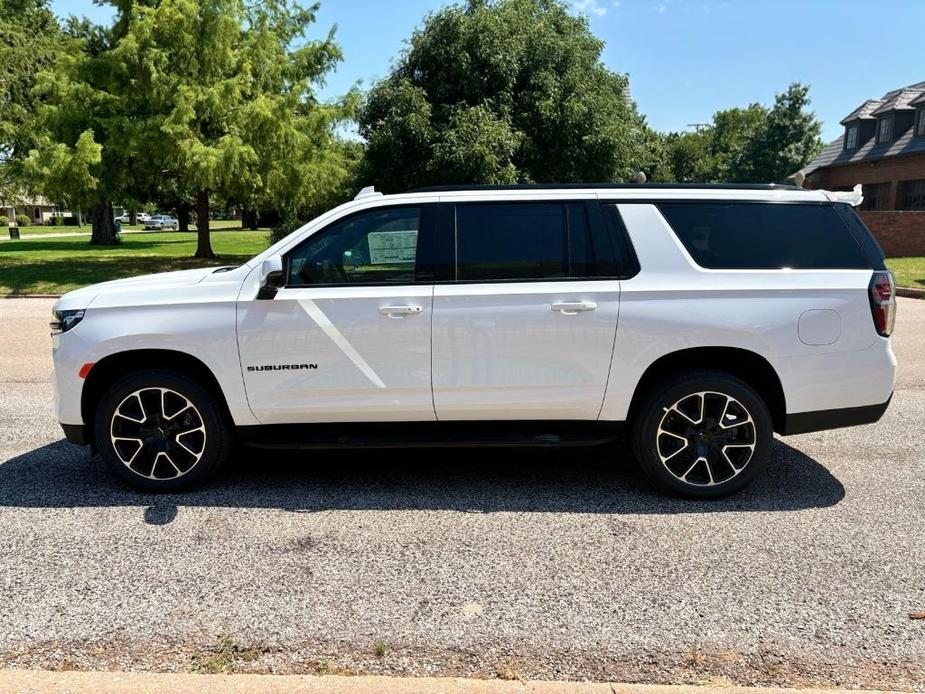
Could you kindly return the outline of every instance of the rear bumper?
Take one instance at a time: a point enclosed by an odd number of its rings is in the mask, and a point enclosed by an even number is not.
[[[61,424],[66,440],[77,445],[89,445],[89,438],[87,435],[86,426],[82,424],[67,424],[61,423]]]
[[[781,433],[785,435],[798,434],[831,429],[875,423],[881,418],[889,406],[892,397],[892,393],[885,403],[855,407],[787,414],[784,429]]]

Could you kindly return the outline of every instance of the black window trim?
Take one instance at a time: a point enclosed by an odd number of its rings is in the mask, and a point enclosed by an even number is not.
[[[283,254],[283,272],[286,279],[285,289],[303,289],[357,287],[408,287],[434,284],[434,280],[428,277],[428,273],[422,271],[422,246],[426,249],[424,254],[429,262],[432,258],[431,251],[433,240],[437,233],[438,202],[418,202],[420,203],[399,202],[360,209],[332,220],[323,227],[297,243]],[[415,261],[415,280],[411,282],[348,282],[301,284],[289,284],[290,255],[303,245],[319,237],[338,225],[363,214],[393,209],[408,209],[417,207],[420,211],[420,219],[418,231],[418,242]]]
[[[458,258],[456,216],[456,208],[461,206],[478,205],[557,204],[562,206],[567,220],[568,204],[584,204],[591,234],[598,233],[608,238],[613,261],[618,269],[622,265],[620,255],[615,247],[599,202],[596,198],[553,198],[505,199],[488,198],[459,201],[444,201],[440,203],[438,235],[443,237],[444,258],[449,254],[451,261],[450,266],[444,277],[436,280],[436,284],[468,285],[473,284],[521,284],[530,283],[616,281],[622,279],[621,274],[598,274],[583,277],[573,276],[549,278],[473,279],[458,279]]]

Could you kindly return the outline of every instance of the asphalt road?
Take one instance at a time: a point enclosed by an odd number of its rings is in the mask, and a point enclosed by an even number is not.
[[[925,301],[901,300],[894,344],[900,364],[897,392],[885,418],[877,425],[778,440],[769,473],[752,490],[718,503],[686,502],[660,496],[629,466],[618,448],[542,452],[454,451],[343,453],[315,452],[279,458],[245,450],[217,483],[183,496],[139,495],[111,479],[84,449],[63,442],[52,412],[47,324],[51,300],[0,300],[0,665],[22,667],[390,673],[639,681],[925,688],[925,620],[909,619],[925,602]]]

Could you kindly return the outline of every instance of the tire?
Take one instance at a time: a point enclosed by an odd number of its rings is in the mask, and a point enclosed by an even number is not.
[[[95,413],[94,432],[96,445],[109,471],[132,486],[147,492],[170,492],[190,487],[214,476],[226,461],[232,448],[233,432],[232,425],[223,405],[210,391],[184,374],[167,370],[146,370],[127,375],[112,385],[103,395]]]
[[[647,476],[664,492],[689,498],[719,498],[740,490],[752,483],[766,469],[773,439],[773,422],[766,403],[753,388],[738,378],[721,371],[697,370],[661,381],[644,398],[631,423],[631,440],[634,456]]]

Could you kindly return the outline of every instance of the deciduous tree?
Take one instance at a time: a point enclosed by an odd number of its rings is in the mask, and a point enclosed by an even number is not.
[[[364,169],[369,182],[391,192],[421,185],[445,183],[472,183],[611,181],[631,179],[646,158],[644,125],[629,97],[627,77],[609,70],[601,63],[602,42],[591,33],[586,19],[572,14],[566,4],[558,0],[470,0],[463,5],[453,5],[428,16],[389,76],[372,87],[359,114],[359,129],[368,144]]]

